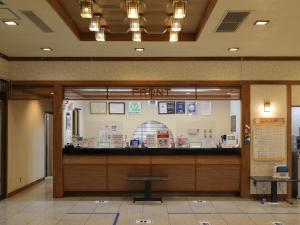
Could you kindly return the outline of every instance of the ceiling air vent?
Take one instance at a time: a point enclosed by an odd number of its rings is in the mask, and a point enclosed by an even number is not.
[[[44,32],[48,33],[53,32],[53,31],[46,23],[42,21],[40,17],[37,16],[34,12],[30,11],[21,11],[25,16],[35,24],[38,28]]]
[[[250,11],[243,11],[239,12],[236,11],[232,12],[228,12],[225,16],[220,25],[218,26],[217,31],[218,32],[235,32],[238,28],[240,25],[250,13]]]

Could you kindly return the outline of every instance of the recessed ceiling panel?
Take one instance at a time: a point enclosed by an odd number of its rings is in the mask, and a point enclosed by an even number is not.
[[[0,20],[18,20],[20,19],[13,11],[8,8],[0,8]]]
[[[174,10],[172,1],[168,0],[144,0],[139,3],[140,25],[142,29],[143,37],[148,36],[145,40],[150,41],[166,41],[166,34],[170,29],[170,19]],[[118,41],[130,40],[131,33],[129,31],[130,21],[127,17],[127,14],[125,1],[119,0],[94,0],[94,5],[93,9],[95,13],[101,14],[101,26],[105,26],[110,34],[107,41]],[[182,28],[179,35],[179,39],[185,41],[195,41],[205,24],[217,1],[218,0],[187,0],[186,17],[181,20]],[[81,18],[80,13],[80,5],[79,1],[61,0],[48,0],[49,2],[57,12],[81,41],[90,41],[94,40],[94,33],[89,31],[89,27],[90,19]],[[123,36],[118,39],[117,34],[122,34]],[[151,35],[155,35],[156,36],[152,38]],[[74,28],[78,29],[74,32]]]

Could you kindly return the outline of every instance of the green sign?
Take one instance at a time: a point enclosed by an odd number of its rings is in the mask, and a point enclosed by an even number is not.
[[[141,113],[142,107],[141,102],[129,102],[129,113]]]

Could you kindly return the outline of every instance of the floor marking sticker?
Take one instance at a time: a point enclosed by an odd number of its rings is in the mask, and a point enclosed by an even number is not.
[[[95,204],[105,204],[109,203],[109,201],[103,200],[94,201],[97,203]]]
[[[146,219],[142,219],[140,220],[136,220],[136,224],[151,224],[152,222],[152,220]]]
[[[203,221],[199,222],[199,225],[211,225],[211,223],[209,222],[201,222]]]
[[[196,204],[205,204],[208,202],[205,200],[194,200],[193,203]]]

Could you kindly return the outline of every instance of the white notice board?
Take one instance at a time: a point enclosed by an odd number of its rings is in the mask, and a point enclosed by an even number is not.
[[[254,160],[259,160],[263,161],[272,160],[276,161],[283,160],[284,158],[286,146],[285,147],[286,133],[286,118],[257,118],[253,120],[253,156]]]

